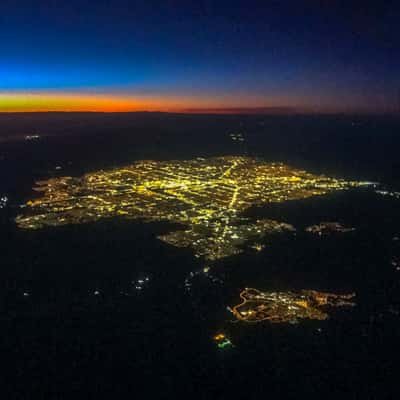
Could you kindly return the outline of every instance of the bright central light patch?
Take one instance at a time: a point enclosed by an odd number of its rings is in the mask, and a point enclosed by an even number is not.
[[[357,186],[360,184],[313,174],[278,163],[268,163],[263,160],[245,157],[219,157],[214,158],[179,161],[139,161],[126,167],[89,173],[78,178],[68,177],[55,178],[38,182],[34,190],[41,193],[41,197],[28,202],[28,212],[15,218],[18,226],[25,229],[36,229],[48,226],[93,222],[103,218],[120,217],[153,221],[164,220],[181,224],[184,229],[163,235],[158,238],[177,247],[191,247],[195,255],[211,261],[239,253],[245,244],[257,246],[260,239],[270,234],[295,230],[291,225],[268,219],[251,220],[242,216],[243,211],[254,205],[300,199]]]

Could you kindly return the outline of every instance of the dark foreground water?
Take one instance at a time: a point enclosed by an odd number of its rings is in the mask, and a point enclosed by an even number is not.
[[[346,178],[380,182],[383,188],[392,192],[400,191],[400,122],[394,118],[338,117],[181,116],[162,114],[44,114],[42,115],[0,115],[0,197],[8,197],[6,205],[0,209],[0,280],[2,385],[6,399],[123,398],[199,398],[203,399],[254,398],[320,398],[397,399],[400,323],[400,252],[400,199],[380,195],[370,188],[249,210],[251,215],[276,219],[296,225],[297,235],[280,236],[269,241],[261,253],[247,253],[219,261],[208,274],[195,274],[187,285],[189,273],[201,270],[204,265],[189,250],[175,248],[157,240],[156,236],[170,228],[166,223],[143,224],[139,221],[105,220],[92,224],[24,231],[16,229],[14,218],[20,211],[19,205],[31,197],[33,181],[53,176],[74,175],[144,159],[180,159],[221,155],[246,154],[307,169],[311,172]],[[357,307],[333,309],[327,321],[304,321],[296,325],[263,323],[255,324],[232,323],[226,307],[239,303],[239,292],[245,287],[272,290],[312,289],[342,293],[355,292]],[[304,233],[304,227],[322,221],[338,221],[356,228],[355,232],[318,237]],[[228,334],[235,346],[219,350],[212,337],[222,331]],[[233,142],[229,133],[242,133],[245,143]],[[40,140],[25,140],[24,135],[41,134]]]

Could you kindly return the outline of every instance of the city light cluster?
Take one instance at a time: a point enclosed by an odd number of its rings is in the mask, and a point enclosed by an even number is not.
[[[311,233],[317,234],[320,236],[336,232],[345,233],[355,231],[355,228],[351,227],[344,226],[343,224],[336,222],[322,222],[319,224],[313,225],[306,227],[305,231]]]
[[[298,292],[262,292],[256,289],[251,288],[247,288],[240,293],[241,303],[229,309],[238,320],[246,322],[254,322],[268,321],[274,323],[290,323],[294,324],[303,319],[324,320],[328,318],[325,308],[329,307],[354,306],[355,304],[351,301],[355,295],[354,293],[342,295],[311,290],[302,290]]]
[[[212,261],[242,252],[246,243],[260,251],[263,246],[260,240],[271,234],[295,231],[291,225],[268,219],[252,220],[243,216],[243,212],[253,206],[307,198],[353,187],[363,184],[313,174],[278,163],[272,163],[251,157],[228,156],[204,159],[161,161],[140,161],[125,167],[88,173],[80,177],[59,177],[37,182],[35,189],[41,196],[27,202],[24,215],[20,215],[15,219],[19,227],[25,229],[35,229],[52,226],[93,222],[103,218],[119,217],[149,221],[159,221],[163,220],[182,225],[182,230],[175,230],[158,238],[177,247],[190,247],[196,256]]]

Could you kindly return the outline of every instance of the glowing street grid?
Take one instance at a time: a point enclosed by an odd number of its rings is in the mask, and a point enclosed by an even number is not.
[[[256,249],[263,248],[257,242],[269,234],[295,230],[291,225],[272,220],[264,219],[253,221],[240,215],[253,205],[301,199],[358,186],[363,183],[346,181],[313,174],[278,163],[268,163],[260,159],[234,156],[203,159],[164,161],[139,161],[125,167],[88,173],[80,177],[60,177],[38,182],[34,190],[40,193],[41,197],[28,201],[26,214],[17,216],[16,221],[19,227],[25,229],[35,229],[51,226],[92,222],[100,219],[120,216],[130,219],[142,219],[146,221],[166,221],[182,224],[184,228],[158,237],[163,241],[178,247],[191,247],[195,255],[210,261],[240,253],[244,244],[249,243]]]
[[[328,314],[321,310],[327,307],[352,306],[356,305],[350,300],[356,295],[354,293],[341,295],[311,290],[304,290],[297,292],[262,292],[256,289],[251,288],[247,288],[240,293],[241,303],[229,309],[238,320],[246,322],[254,322],[268,321],[274,323],[290,323],[295,324],[304,319],[324,320],[328,318]]]

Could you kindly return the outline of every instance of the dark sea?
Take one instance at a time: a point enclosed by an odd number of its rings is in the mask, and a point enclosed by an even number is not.
[[[2,399],[220,399],[296,399],[311,398],[360,399],[397,399],[400,331],[400,198],[395,197],[400,190],[400,118],[385,116],[243,116],[181,115],[158,113],[112,114],[82,113],[0,114],[0,198],[6,198],[0,206],[0,327]],[[318,174],[379,183],[379,189],[394,194],[383,196],[370,187],[249,209],[249,215],[275,219],[292,224],[297,228],[297,235],[282,235],[269,239],[264,250],[256,253],[248,251],[216,262],[208,274],[197,273],[205,264],[188,249],[173,247],[155,237],[170,230],[169,223],[147,223],[116,218],[88,224],[62,226],[29,231],[19,229],[13,219],[22,212],[20,206],[33,196],[32,188],[37,180],[60,176],[79,176],[86,172],[126,165],[138,160],[171,160],[224,155],[244,155],[280,162]],[[326,321],[304,320],[297,324],[235,323],[227,308],[240,302],[239,293],[245,286],[267,291],[311,289],[336,293],[356,292],[356,307],[331,309]],[[357,230],[343,234],[335,233],[321,237],[306,234],[303,228],[322,221],[338,221]],[[228,335],[234,346],[219,349],[212,337],[221,331]],[[232,141],[231,133],[243,135],[244,142]],[[40,135],[28,141],[25,135]]]

